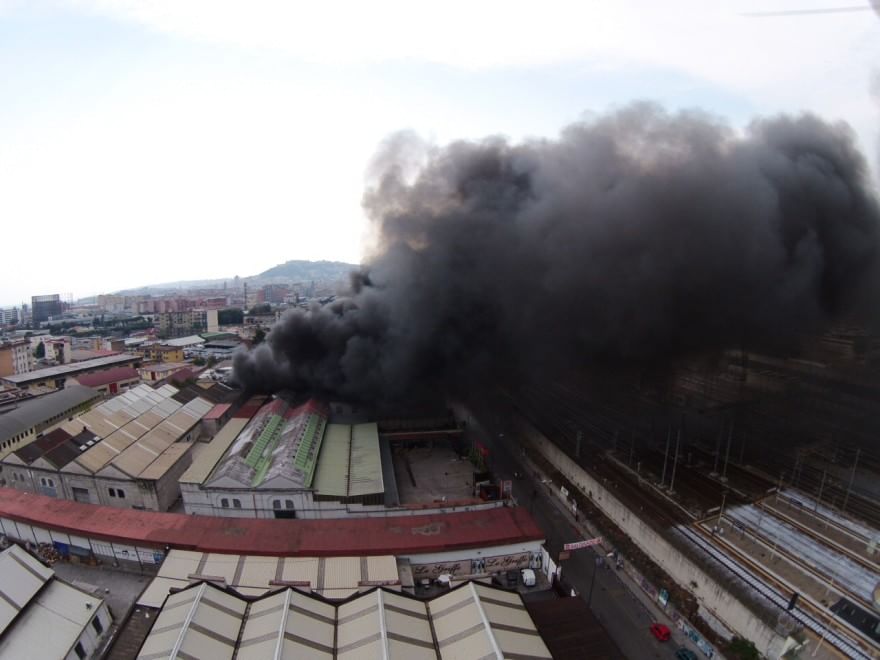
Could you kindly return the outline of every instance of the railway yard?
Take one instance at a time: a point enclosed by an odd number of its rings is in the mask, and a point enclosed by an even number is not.
[[[719,415],[714,426],[703,416],[676,411],[618,388],[592,389],[589,384],[556,383],[507,393],[507,402],[524,419],[608,488],[641,520],[663,534],[683,554],[700,563],[724,580],[758,615],[802,636],[806,655],[819,652],[829,657],[880,658],[880,566],[876,552],[880,537],[880,506],[871,494],[851,487],[854,481],[846,477],[854,452],[842,444],[814,443],[809,449],[790,452],[774,445],[769,451],[757,451],[759,435],[742,433],[745,423],[734,431],[733,415]],[[861,470],[870,473],[878,463],[873,453],[860,448],[854,453]],[[753,430],[759,422],[759,415],[748,418]],[[832,462],[829,452],[844,457]]]

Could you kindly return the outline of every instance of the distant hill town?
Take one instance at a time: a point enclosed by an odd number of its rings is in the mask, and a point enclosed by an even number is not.
[[[141,287],[114,292],[120,295],[139,295],[177,289],[222,287],[224,282],[243,281],[255,284],[275,283],[279,282],[322,283],[346,281],[351,272],[358,269],[360,265],[341,262],[327,261],[291,260],[266,270],[256,275],[241,277],[234,275],[226,278],[180,281],[146,285]]]

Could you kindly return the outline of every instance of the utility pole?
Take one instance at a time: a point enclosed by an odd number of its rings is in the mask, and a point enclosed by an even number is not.
[[[729,461],[730,451],[732,442],[733,428],[733,423],[731,422],[729,429],[726,451],[724,466],[723,465],[722,481],[727,481],[727,469]]]
[[[718,439],[716,444],[716,448],[712,476],[718,476],[718,465],[720,454],[721,445],[723,437],[725,424],[722,418],[722,423],[719,430]]]
[[[588,608],[591,608],[591,603],[593,588],[598,567],[599,556],[594,556],[594,563],[593,567],[588,595]]]
[[[720,529],[722,519],[724,511],[725,504],[728,491],[726,487],[722,494],[722,501],[721,506],[719,510],[718,520],[716,526]]]
[[[677,435],[675,456],[674,457],[672,472],[670,487],[670,494],[674,492],[674,484],[677,466],[679,458],[679,453],[681,434],[681,427],[679,427]]]
[[[845,513],[848,501],[850,494],[854,481],[856,474],[857,467],[860,455],[860,450],[861,449],[857,448],[850,478],[844,498],[842,505],[841,511]]]
[[[814,511],[818,512],[818,507],[821,503],[821,499],[824,488],[825,482],[827,475],[827,471],[823,470],[822,478],[815,507],[814,506]]]
[[[668,429],[666,447],[664,457],[663,469],[662,470],[660,487],[662,488],[665,484],[665,477],[667,466],[668,456],[671,440],[671,426],[669,426]]]

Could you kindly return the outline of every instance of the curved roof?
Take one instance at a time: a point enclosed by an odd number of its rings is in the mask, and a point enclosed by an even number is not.
[[[317,520],[309,519],[289,520],[230,518],[141,511],[80,503],[20,492],[9,488],[0,488],[0,517],[77,535],[146,547],[164,547],[236,554],[306,556],[334,556],[409,555],[469,548],[529,543],[544,540],[544,534],[526,509],[519,507],[503,507],[474,511],[441,514]]]

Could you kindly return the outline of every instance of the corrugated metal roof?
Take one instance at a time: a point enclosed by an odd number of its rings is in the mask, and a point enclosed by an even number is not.
[[[308,589],[329,598],[344,598],[368,587],[370,582],[392,583],[399,580],[397,561],[393,555],[370,557],[365,560],[359,557],[284,557],[211,553],[171,550],[160,568],[157,577],[138,602],[144,605],[157,606],[171,588],[179,588],[199,579],[222,579],[226,585],[244,593],[260,595],[276,590],[283,584],[302,583]],[[165,592],[161,593],[164,584]]]
[[[190,466],[180,479],[180,483],[188,483],[201,484],[206,480],[228,449],[248,423],[249,419],[233,418],[226,424],[198,455]]]
[[[349,465],[351,442],[351,426],[344,424],[328,424],[326,431],[313,482],[313,487],[317,494],[339,497],[345,497],[348,493]]]
[[[506,657],[552,658],[527,611],[519,594],[471,582],[431,601],[428,606],[436,637],[444,657],[480,657],[493,656],[501,660]]]
[[[134,363],[142,359],[139,355],[119,354],[63,365],[55,366],[15,375],[5,376],[0,379],[16,385],[74,375],[80,373],[97,370],[114,365]]]
[[[493,509],[442,514],[427,514],[365,518],[275,520],[202,516],[144,511],[88,504],[25,493],[9,488],[0,488],[0,516],[40,527],[145,547],[182,546],[201,551],[313,557],[350,555],[423,554],[469,548],[518,544],[538,545],[545,535],[525,508],[507,506]]]
[[[191,449],[191,444],[184,442],[176,442],[166,449],[147,466],[136,478],[147,480],[155,480],[160,478],[184,456]]]
[[[214,660],[232,659],[246,606],[246,602],[232,595],[204,583],[196,587],[170,595],[155,622],[139,653],[138,658],[178,657],[207,658]]]
[[[4,441],[17,435],[28,431],[37,425],[45,422],[71,409],[101,398],[99,393],[87,387],[76,385],[33,399],[25,401],[13,410],[0,416],[0,442]]]
[[[335,634],[335,608],[331,605],[324,603],[293,590],[287,589],[252,604],[241,635],[241,641],[237,655],[237,660],[263,660],[267,658],[303,658],[332,660]]]
[[[4,633],[9,625],[28,604],[32,599],[54,575],[53,571],[20,547],[13,545],[0,553],[0,636]]]
[[[384,483],[382,474],[381,457],[377,426],[376,422],[357,424],[352,427],[348,496],[353,497],[384,493]]]
[[[519,658],[552,659],[519,595],[470,582],[428,602],[379,588],[338,603],[327,602],[290,588],[250,600],[206,583],[200,583],[168,597],[143,646],[139,658],[164,657],[183,649],[193,631],[205,636],[209,630],[222,633],[213,637],[215,648],[208,648],[208,641],[198,637],[184,651],[196,657],[229,657],[228,645],[240,660],[298,657],[356,660],[363,658],[385,658],[407,660],[435,660],[447,658]]]
[[[110,399],[93,409],[62,426],[68,433],[79,432],[84,427],[102,440],[76,458],[78,465],[95,474],[111,463],[130,476],[153,479],[160,478],[187,449],[176,448],[165,454],[171,446],[189,432],[212,407],[207,401],[196,398],[184,405],[172,398],[179,390],[168,385],[155,390],[146,385],[139,386]]]
[[[81,637],[103,600],[56,579],[52,579],[33,598],[29,606],[24,610],[0,639],[0,658],[66,658],[76,642]]]
[[[326,411],[317,402],[311,401],[292,409],[282,400],[276,399],[258,411],[218,464],[208,480],[211,485],[236,486],[244,488],[272,488],[305,489],[311,486],[316,457],[322,442],[327,416]]]

